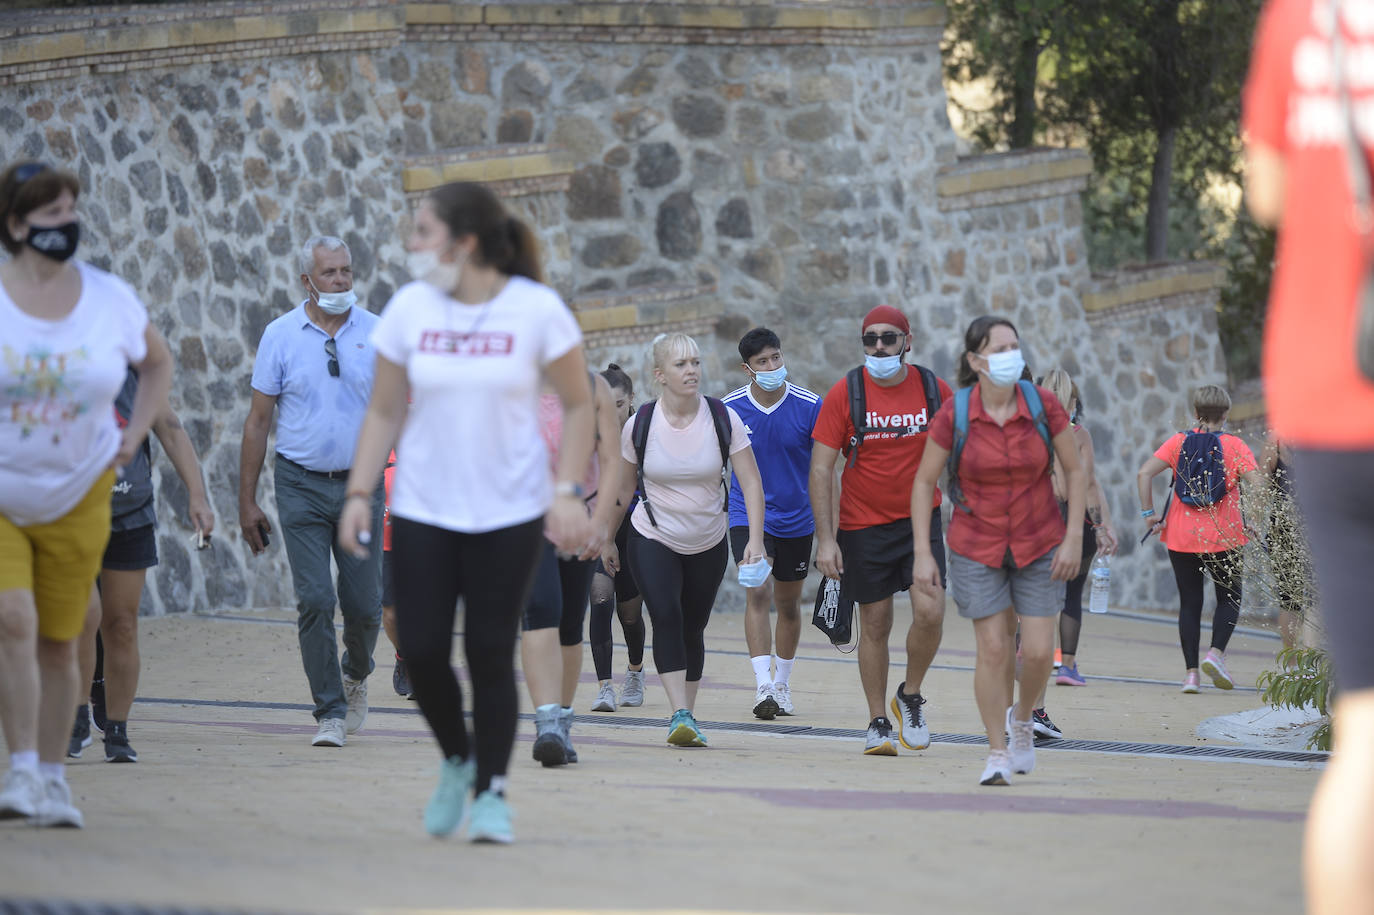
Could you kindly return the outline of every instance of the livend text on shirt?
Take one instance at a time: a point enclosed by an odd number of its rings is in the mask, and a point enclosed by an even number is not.
[[[924,408],[917,414],[910,413],[883,415],[868,410],[865,417],[865,424],[870,429],[879,429],[892,430],[875,436],[869,436],[875,438],[895,438],[925,432],[928,426],[928,409]]]

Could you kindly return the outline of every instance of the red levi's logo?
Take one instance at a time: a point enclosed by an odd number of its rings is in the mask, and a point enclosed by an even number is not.
[[[512,354],[515,337],[510,333],[494,331],[470,334],[445,330],[428,330],[422,332],[419,344],[419,352],[447,355],[474,356],[503,356]]]

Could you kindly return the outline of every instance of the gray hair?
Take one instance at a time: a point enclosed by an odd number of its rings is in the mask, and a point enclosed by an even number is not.
[[[351,261],[351,254],[346,243],[336,236],[316,235],[307,240],[300,250],[299,259],[302,274],[312,274],[315,264],[315,257],[314,252],[319,248],[323,248],[328,251],[336,251],[341,249],[348,253]]]

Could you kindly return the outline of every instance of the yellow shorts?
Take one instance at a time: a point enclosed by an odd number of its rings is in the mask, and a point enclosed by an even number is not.
[[[40,636],[53,641],[69,641],[78,637],[82,631],[88,603],[110,534],[111,512],[111,490],[115,480],[114,470],[103,474],[78,504],[68,514],[50,523],[19,527],[0,514],[0,591],[25,590],[33,594],[37,610]]]

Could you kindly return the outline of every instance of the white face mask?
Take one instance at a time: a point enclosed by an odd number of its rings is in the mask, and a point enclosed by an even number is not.
[[[987,355],[988,369],[986,373],[989,378],[995,385],[1003,387],[1011,386],[1020,379],[1026,364],[1020,350],[1016,349]]]
[[[328,315],[340,315],[346,312],[357,303],[356,293],[351,289],[344,292],[332,293],[320,292],[311,279],[307,278],[316,294],[318,307]]]
[[[408,253],[406,267],[413,278],[427,283],[446,293],[452,293],[456,288],[461,277],[463,262],[444,263],[440,261],[438,252],[431,250]]]

